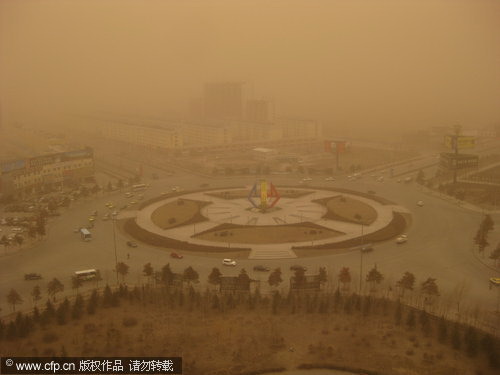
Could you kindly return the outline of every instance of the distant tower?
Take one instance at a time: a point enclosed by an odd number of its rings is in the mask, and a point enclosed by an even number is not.
[[[204,91],[204,113],[207,118],[220,119],[241,119],[243,115],[243,83],[239,82],[219,82],[205,84]]]

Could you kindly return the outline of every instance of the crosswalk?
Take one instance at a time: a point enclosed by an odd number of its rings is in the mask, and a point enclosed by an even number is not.
[[[298,257],[292,249],[252,249],[248,258],[251,259],[293,259]]]

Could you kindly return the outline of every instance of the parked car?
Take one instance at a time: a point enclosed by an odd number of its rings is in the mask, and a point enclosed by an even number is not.
[[[325,181],[335,181],[335,178],[333,177],[329,177],[325,178]]]
[[[222,259],[222,264],[226,266],[236,266],[236,261],[231,259],[226,258],[228,259]]]
[[[417,206],[422,207],[424,206],[424,202],[421,200],[420,199],[417,203]]]
[[[126,242],[127,246],[134,248],[136,248],[138,246],[137,243],[136,243],[133,241],[128,241]]]
[[[303,181],[307,182],[312,181],[312,178],[308,177],[304,177],[306,178],[303,178]]]
[[[24,277],[25,280],[38,280],[42,278],[42,276],[40,274],[36,273],[27,273],[29,274],[25,274]]]
[[[290,270],[295,271],[302,269],[304,271],[308,270],[307,269],[305,266],[297,265],[292,265],[290,268]]]
[[[253,268],[254,271],[260,271],[265,272],[270,271],[270,268],[262,265],[255,265]]]
[[[171,258],[180,259],[184,258],[182,257],[184,256],[175,252],[173,252],[170,254]]]

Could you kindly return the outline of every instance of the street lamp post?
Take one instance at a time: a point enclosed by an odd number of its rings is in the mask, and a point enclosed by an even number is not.
[[[117,285],[119,284],[118,271],[117,266],[118,262],[117,255],[116,234],[115,227],[115,223],[116,219],[114,215],[112,220],[113,226],[113,240],[114,244],[115,262],[115,267],[116,279]]]

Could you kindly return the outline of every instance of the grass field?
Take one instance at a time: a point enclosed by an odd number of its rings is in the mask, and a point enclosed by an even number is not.
[[[327,207],[328,211],[325,217],[326,219],[345,221],[355,223],[361,223],[364,225],[369,225],[375,221],[377,217],[377,211],[369,205],[356,199],[342,195],[338,196],[321,199],[314,201]]]
[[[205,232],[197,234],[196,238],[212,241],[230,243],[272,244],[277,243],[294,242],[315,241],[335,237],[344,234],[312,223],[268,226],[250,226],[228,225],[222,225]]]
[[[191,224],[194,222],[200,222],[206,220],[200,213],[200,209],[204,206],[210,204],[209,202],[204,202],[179,198],[176,200],[161,206],[152,213],[151,218],[154,224],[163,229],[167,229],[177,227],[182,225]]]

